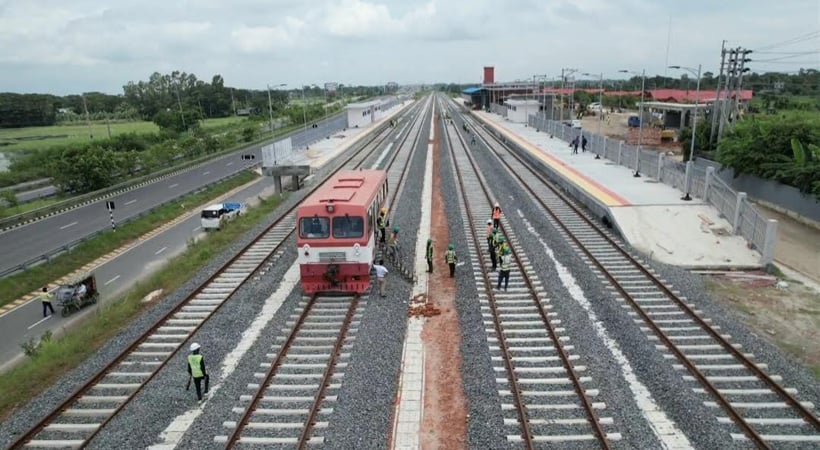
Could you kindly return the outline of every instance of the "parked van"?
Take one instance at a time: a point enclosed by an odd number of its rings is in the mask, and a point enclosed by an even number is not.
[[[203,209],[201,213],[201,226],[206,231],[210,229],[220,230],[223,223],[239,215],[242,207],[241,203],[222,203],[220,204],[213,204]]]

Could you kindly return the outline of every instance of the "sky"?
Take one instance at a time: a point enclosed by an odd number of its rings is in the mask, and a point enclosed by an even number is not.
[[[368,85],[433,83],[437,82],[480,83],[483,65],[495,66],[496,81],[531,79],[533,75],[560,76],[562,67],[603,75],[608,79],[624,78],[619,69],[673,76],[682,74],[666,65],[703,66],[703,71],[718,72],[722,40],[729,46],[763,50],[750,56],[762,62],[748,64],[755,71],[795,71],[802,67],[820,69],[820,0],[487,0],[0,0],[0,92],[40,92],[61,95],[91,91],[119,94],[128,81],[146,80],[153,72],[185,71],[205,80],[220,73],[228,86],[263,90],[267,84],[286,84],[291,87],[329,82]]]

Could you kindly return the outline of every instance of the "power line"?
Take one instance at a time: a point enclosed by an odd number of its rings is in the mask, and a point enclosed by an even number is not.
[[[808,54],[793,54],[791,55],[787,55],[773,58],[765,59],[761,59],[759,60],[757,59],[753,60],[757,63],[758,62],[769,62],[780,61],[788,59],[792,59],[798,57],[805,56]]]
[[[757,51],[764,50],[768,50],[774,48],[789,45],[818,37],[820,37],[820,29],[800,36],[784,41],[776,43],[761,47],[755,50]]]
[[[820,53],[820,49],[815,50],[805,51],[790,52],[768,51],[755,51],[755,54],[761,54],[784,55],[801,54],[799,55]]]

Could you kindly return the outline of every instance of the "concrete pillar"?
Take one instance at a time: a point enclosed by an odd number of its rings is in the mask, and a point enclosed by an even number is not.
[[[708,193],[712,179],[714,176],[714,167],[708,166],[706,172],[704,187],[704,194],[703,198],[704,202],[708,202]]]
[[[280,175],[273,175],[275,191],[275,193],[280,194],[282,193],[282,180]]]
[[[297,175],[292,175],[291,180],[291,189],[294,191],[298,191],[301,187],[300,188],[300,183],[299,176]]]
[[[761,264],[765,266],[772,264],[773,260],[776,241],[777,227],[777,221],[773,219],[768,219],[766,225],[764,244],[761,254]]]
[[[685,165],[684,191],[685,196],[682,198],[685,200],[691,200],[690,191],[691,193],[692,181],[693,161],[689,160]]]
[[[665,156],[662,152],[658,156],[658,163],[657,178],[656,178],[660,183],[662,180],[662,175]]]
[[[737,194],[736,203],[734,211],[734,216],[732,221],[733,229],[733,233],[737,233],[739,229],[741,212],[741,208],[745,199],[746,199],[747,195],[745,192],[738,192]]]
[[[602,147],[601,156],[606,159],[607,157],[606,150],[607,152],[607,146],[608,138],[607,136],[603,136],[602,143]]]
[[[622,157],[623,145],[623,141],[620,141],[619,144],[618,149],[617,160],[617,164],[620,165],[621,165]]]

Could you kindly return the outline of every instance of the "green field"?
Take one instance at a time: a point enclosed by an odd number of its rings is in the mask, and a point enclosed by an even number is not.
[[[10,152],[46,148],[76,142],[90,141],[89,128],[87,124],[75,123],[69,125],[60,125],[44,127],[32,127],[8,129],[0,129],[0,152]],[[130,122],[110,123],[111,136],[127,133],[139,133],[158,132],[158,127],[153,122],[145,121]],[[207,119],[202,122],[202,127],[206,129],[213,128],[246,120],[242,117],[228,117],[224,118]],[[95,138],[108,138],[108,126],[104,123],[96,122],[91,124],[91,132]]]

